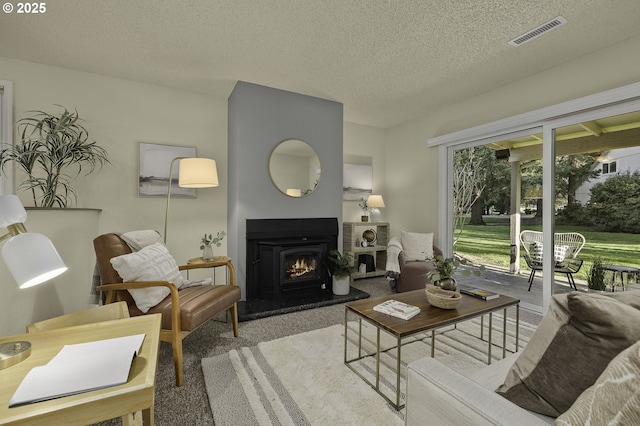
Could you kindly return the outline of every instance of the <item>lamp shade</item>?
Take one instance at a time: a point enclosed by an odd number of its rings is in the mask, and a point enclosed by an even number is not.
[[[13,224],[26,222],[27,214],[22,204],[16,195],[0,195],[0,227],[5,228]]]
[[[180,160],[179,173],[179,186],[187,188],[198,188],[215,187],[219,185],[216,162],[215,160],[206,158],[185,158]]]
[[[383,199],[381,195],[370,195],[367,200],[367,205],[371,208],[384,208],[385,206]]]
[[[26,232],[16,235],[8,239],[5,243],[2,249],[2,254],[9,270],[21,289],[36,285],[53,278],[66,271],[67,267],[48,238],[42,234]]]

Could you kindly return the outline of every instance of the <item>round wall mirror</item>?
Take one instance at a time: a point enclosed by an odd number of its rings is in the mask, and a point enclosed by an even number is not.
[[[295,139],[288,139],[278,144],[271,153],[269,161],[269,171],[271,179],[275,186],[284,194],[291,197],[303,197],[313,192],[319,183],[321,174],[321,167],[319,157],[310,145],[303,141]]]

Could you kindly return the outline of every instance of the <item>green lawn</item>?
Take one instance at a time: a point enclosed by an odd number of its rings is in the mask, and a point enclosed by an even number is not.
[[[585,236],[586,243],[579,256],[586,261],[576,278],[586,280],[586,274],[593,260],[600,255],[604,263],[640,267],[640,234],[631,234],[596,232],[584,227],[570,226],[555,226],[556,232],[578,232]],[[484,225],[486,226],[465,225],[462,235],[455,246],[455,252],[471,259],[480,264],[499,266],[508,269],[509,265],[510,242],[509,238],[510,230],[509,225],[497,224]],[[526,225],[521,228],[542,231],[541,225],[533,226]],[[526,264],[521,254],[520,260],[521,268],[526,269]]]

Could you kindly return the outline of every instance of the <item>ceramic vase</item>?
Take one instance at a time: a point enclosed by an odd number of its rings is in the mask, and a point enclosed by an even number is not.
[[[203,256],[202,256],[204,261],[212,261],[214,257],[213,250],[213,246],[211,245],[205,245],[203,251]]]
[[[342,277],[333,276],[332,283],[332,288],[333,294],[338,295],[345,295],[349,294],[350,290],[350,276],[340,276]]]
[[[456,282],[454,278],[445,278],[433,283],[437,286],[445,290],[454,291],[457,289]]]

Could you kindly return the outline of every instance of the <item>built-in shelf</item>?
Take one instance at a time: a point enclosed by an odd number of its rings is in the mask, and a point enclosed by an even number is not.
[[[352,279],[359,279],[380,276],[384,276],[385,272],[387,256],[386,252],[389,235],[389,222],[343,222],[343,251],[349,251],[355,254],[356,263],[360,254],[369,254],[373,256],[375,265],[375,270],[370,272],[356,272],[352,274]],[[363,238],[363,233],[368,230],[374,230],[377,236],[376,240],[372,246],[362,247],[360,243]]]

